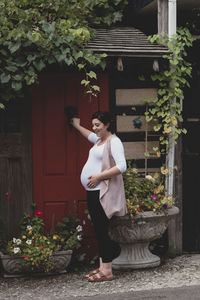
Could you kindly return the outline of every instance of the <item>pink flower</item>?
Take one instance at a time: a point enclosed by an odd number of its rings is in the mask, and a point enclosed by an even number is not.
[[[43,215],[43,212],[39,210],[35,211],[34,215],[40,217],[44,216]]]
[[[152,197],[153,200],[156,200],[157,198],[154,194]]]

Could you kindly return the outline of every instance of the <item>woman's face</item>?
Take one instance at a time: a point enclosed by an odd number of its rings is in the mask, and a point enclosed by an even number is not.
[[[107,135],[108,131],[109,123],[105,125],[99,120],[97,119],[93,119],[92,122],[92,128],[94,132],[97,136],[101,138]]]

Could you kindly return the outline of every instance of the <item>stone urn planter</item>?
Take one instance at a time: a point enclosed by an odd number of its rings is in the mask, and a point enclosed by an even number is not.
[[[121,217],[112,217],[110,224],[110,232],[109,232],[111,239],[119,243],[121,247],[121,251],[120,256],[113,261],[113,269],[119,270],[124,269],[139,269],[153,267],[160,265],[160,258],[150,252],[149,247],[150,242],[161,237],[167,228],[169,220],[179,212],[179,209],[174,206],[164,212],[157,213],[150,211],[140,213],[132,218],[128,215]]]
[[[21,257],[16,257],[4,254],[0,251],[0,256],[2,264],[3,270],[3,277],[21,277],[27,275],[31,275],[35,274],[40,275],[46,275],[61,274],[66,272],[66,269],[70,262],[72,254],[72,250],[69,250],[65,251],[60,251],[53,253],[52,259],[53,263],[53,269],[48,273],[35,273],[27,272],[25,273],[23,264],[25,260]]]

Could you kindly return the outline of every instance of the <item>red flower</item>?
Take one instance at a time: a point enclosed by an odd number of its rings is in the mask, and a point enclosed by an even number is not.
[[[34,217],[31,215],[28,217],[31,219]]]
[[[42,217],[43,216],[43,212],[39,210],[35,211],[34,215],[35,213],[35,216]]]
[[[30,257],[26,256],[25,255],[24,260],[28,260],[29,258]]]
[[[40,248],[41,250],[44,249],[44,246],[40,245]]]
[[[6,202],[8,202],[9,201],[11,197],[11,193],[8,193],[7,191],[6,196]]]

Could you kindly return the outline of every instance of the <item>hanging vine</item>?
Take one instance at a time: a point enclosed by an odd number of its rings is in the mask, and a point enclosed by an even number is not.
[[[181,133],[186,133],[186,129],[182,128],[181,123],[183,122],[182,113],[181,102],[184,98],[184,88],[190,86],[189,82],[192,72],[192,68],[191,63],[185,60],[187,53],[187,48],[192,46],[192,44],[195,39],[187,28],[178,28],[176,33],[170,41],[167,36],[160,36],[157,34],[149,37],[150,41],[167,46],[169,50],[169,54],[163,56],[166,63],[160,72],[152,74],[151,78],[153,81],[158,83],[157,97],[150,99],[145,99],[145,101],[153,103],[153,107],[149,106],[148,111],[145,113],[147,121],[156,120],[157,124],[153,127],[155,132],[160,132],[161,134],[159,138],[161,145],[168,146],[168,138],[170,134],[175,141]],[[176,98],[176,100],[171,104],[171,100]],[[166,151],[164,148],[160,151]]]
[[[91,51],[84,50],[87,43],[94,37],[96,32],[93,28],[97,26],[108,25],[121,21],[123,10],[127,3],[127,0],[82,0],[78,1],[74,0],[0,0],[0,108],[3,108],[5,103],[11,99],[23,95],[24,88],[38,82],[38,74],[48,66],[54,64],[64,66],[74,67],[85,72],[87,78],[81,83],[87,88],[88,92],[92,94],[99,90],[98,86],[90,84],[91,79],[97,77],[91,70],[98,66],[104,69],[106,65],[105,59],[105,55],[95,54]]]

